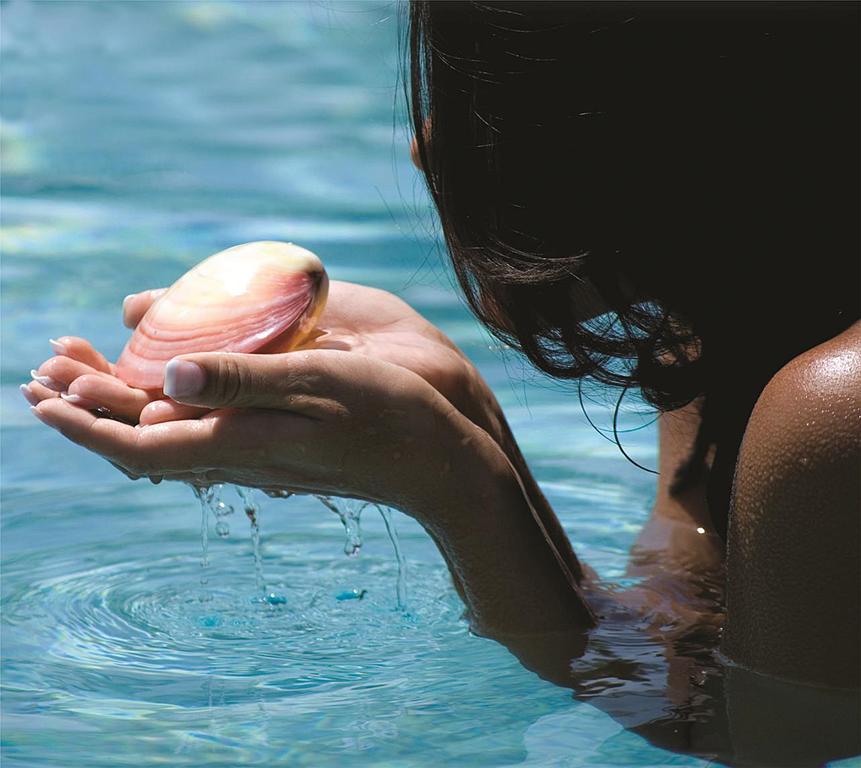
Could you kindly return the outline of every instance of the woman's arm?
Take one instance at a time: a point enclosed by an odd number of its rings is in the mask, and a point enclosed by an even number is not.
[[[185,356],[167,367],[165,392],[183,404],[213,410],[202,417],[135,427],[97,415],[59,398],[47,396],[33,410],[38,417],[76,443],[93,450],[133,475],[161,477],[195,483],[231,482],[268,489],[277,488],[363,498],[399,508],[416,518],[433,535],[460,584],[475,630],[498,637],[589,627],[593,620],[574,576],[523,490],[518,474],[498,444],[417,374],[399,366],[352,352],[317,350],[274,355],[203,354]]]
[[[438,543],[462,589],[474,630],[503,640],[506,636],[535,635],[551,632],[587,629],[595,622],[580,588],[578,575],[573,572],[564,552],[559,551],[544,522],[546,515],[556,519],[548,504],[541,512],[533,505],[517,471],[498,443],[455,411],[450,416],[456,424],[447,445],[441,445],[442,457],[436,493],[417,502],[414,509],[406,511],[418,519]]]
[[[330,300],[319,325],[324,331],[311,346],[322,349],[331,348],[352,350],[412,370],[424,379],[468,419],[491,437],[502,450],[521,481],[528,502],[567,568],[579,583],[583,570],[561,525],[533,477],[494,395],[474,366],[452,341],[400,299],[388,292],[333,280],[330,286]],[[89,404],[110,404],[111,410],[132,422],[148,423],[200,416],[203,410],[165,400],[149,403],[149,394],[130,389],[109,375],[94,379],[80,363],[92,364],[102,373],[111,374],[111,367],[85,340],[65,337],[70,357],[53,358],[39,371],[68,384],[69,390]],[[123,323],[133,329],[164,288],[129,295],[123,303]],[[455,571],[449,563],[457,590],[463,597],[463,589]]]
[[[797,358],[779,372],[763,391],[747,427],[736,471],[728,546],[728,615],[724,651],[734,660],[751,669],[787,679],[843,687],[861,685],[861,322],[839,336]]]

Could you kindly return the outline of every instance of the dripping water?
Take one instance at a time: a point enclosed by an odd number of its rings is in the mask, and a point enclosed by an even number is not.
[[[318,500],[338,516],[345,530],[346,536],[344,550],[346,555],[352,557],[358,555],[362,546],[361,515],[370,502],[351,499],[340,499],[336,500],[329,496],[317,495]],[[406,561],[400,546],[397,531],[391,510],[374,503],[381,516],[394,552],[397,564],[396,602],[397,610],[406,611]],[[354,590],[355,595],[350,595],[350,599],[361,599],[364,595],[364,589],[360,594]],[[349,599],[344,592],[338,599]]]
[[[261,595],[265,594],[266,586],[262,570],[262,561],[260,547],[260,509],[253,497],[253,490],[236,485],[236,490],[244,505],[244,511],[249,521],[254,563],[255,582],[256,592]]]
[[[401,549],[396,526],[391,510],[385,507],[379,505],[375,505],[380,513],[383,521],[396,558],[397,566],[396,601],[397,609],[401,611],[406,611],[406,602],[407,598],[406,589],[406,560]]]
[[[285,596],[268,591],[263,573],[262,564],[260,520],[260,507],[254,498],[255,489],[239,486],[233,486],[243,504],[245,514],[249,521],[254,563],[255,587],[255,594],[252,599],[252,603],[274,606],[286,604],[287,600]],[[293,494],[287,492],[279,492],[276,497],[287,498]],[[271,496],[276,494],[266,492]]]
[[[226,519],[235,512],[234,506],[223,501],[223,484],[215,484],[207,487],[191,486],[201,505],[201,577],[200,582],[203,589],[200,598],[201,602],[209,602],[213,597],[207,588],[209,583],[209,513],[216,519],[215,530],[219,538],[228,538],[230,531],[229,525]],[[264,603],[272,606],[286,604],[286,597],[273,593],[267,593],[262,567],[261,542],[259,519],[259,506],[253,498],[253,490],[236,486],[232,486],[242,502],[245,513],[249,520],[254,563],[255,587],[254,603]]]
[[[344,548],[344,553],[348,556],[353,557],[358,555],[362,547],[361,516],[363,510],[368,506],[368,502],[351,499],[340,499],[336,502],[332,497],[321,495],[314,496],[331,511],[337,515],[345,529],[346,537]]]
[[[215,528],[217,535],[221,538],[227,538],[230,532],[229,525],[225,518],[234,513],[234,507],[224,502],[221,498],[221,494],[222,486],[212,486],[215,490],[215,496],[211,507],[216,520],[216,524]]]
[[[202,590],[199,600],[203,602],[210,600],[211,596],[207,588],[209,580],[208,573],[209,562],[208,551],[208,515],[211,503],[212,495],[212,488],[208,487],[191,486],[193,492],[199,501],[201,510],[201,538],[200,583]]]
[[[194,493],[200,503],[201,511],[201,572],[200,583],[203,590],[200,597],[201,602],[208,602],[212,597],[208,590],[209,578],[209,514],[212,513],[216,520],[215,531],[221,538],[225,538],[229,533],[229,526],[224,518],[233,513],[235,509],[230,505],[225,503],[221,498],[223,487],[220,483],[209,486],[191,486]]]
[[[223,501],[223,484],[215,484],[205,487],[191,486],[201,506],[201,572],[200,583],[203,590],[200,597],[200,601],[210,601],[212,597],[208,590],[209,578],[209,518],[210,512],[216,520],[215,529],[219,537],[226,538],[230,531],[226,518],[235,512],[234,506]],[[254,489],[237,486],[232,486],[241,501],[245,514],[249,521],[254,566],[255,592],[252,602],[279,605],[286,603],[286,597],[273,593],[268,593],[262,565],[260,518],[260,506],[254,498]],[[317,499],[338,517],[344,528],[345,534],[344,553],[350,557],[357,557],[363,544],[361,525],[361,515],[370,502],[352,499],[336,499],[323,495],[315,495]],[[398,610],[406,611],[406,561],[400,546],[397,531],[390,509],[374,504],[380,514],[393,549],[397,565],[396,604]],[[267,492],[268,496],[288,499],[292,494],[288,492]],[[351,599],[361,599],[366,592],[362,589],[361,594],[351,595]]]

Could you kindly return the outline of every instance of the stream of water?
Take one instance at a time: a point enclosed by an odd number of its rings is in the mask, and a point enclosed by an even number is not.
[[[231,488],[238,497],[248,520],[252,547],[254,583],[255,587],[251,602],[269,605],[283,605],[289,600],[286,595],[268,591],[263,573],[262,535],[260,525],[260,506],[255,499],[255,489],[219,484],[207,486],[190,486],[199,503],[201,511],[200,533],[201,549],[200,602],[209,602],[213,597],[209,590],[210,576],[210,539],[209,532],[211,520],[215,520],[215,530],[219,538],[226,539],[231,533],[226,519],[234,513],[235,507],[224,499],[227,488]],[[370,505],[379,512],[392,547],[393,557],[397,567],[397,575],[394,591],[394,605],[399,610],[406,611],[406,560],[401,548],[392,514],[386,507],[357,500],[319,495],[315,496],[327,509],[336,514],[344,529],[345,537],[343,553],[350,558],[359,556],[362,546],[361,514]],[[363,599],[368,590],[351,589],[337,593],[336,600]],[[295,495],[287,492],[274,495],[289,499]]]

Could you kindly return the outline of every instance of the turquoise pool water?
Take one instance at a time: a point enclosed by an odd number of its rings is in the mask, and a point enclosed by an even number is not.
[[[337,517],[312,498],[259,499],[263,580],[278,599],[259,603],[250,529],[237,495],[224,489],[234,514],[209,520],[207,585],[201,586],[201,513],[185,485],[134,483],[33,420],[16,390],[49,351],[48,337],[83,334],[114,358],[128,337],[119,320],[121,299],[129,292],[170,282],[199,259],[226,246],[257,239],[292,239],[320,253],[333,277],[373,284],[401,295],[450,335],[475,361],[500,398],[525,454],[584,559],[608,579],[622,578],[628,549],[648,514],[654,478],[634,467],[586,423],[574,392],[529,373],[515,357],[503,354],[463,309],[434,242],[426,198],[407,157],[405,129],[393,117],[397,91],[397,8],[389,3],[45,3],[3,3],[2,398],[3,431],[2,730],[4,766],[298,765],[637,766],[706,765],[707,761],[658,749],[596,708],[525,670],[501,645],[470,635],[440,556],[420,527],[400,513],[394,516],[407,565],[405,606],[397,607],[398,564],[379,514],[365,510],[361,554],[344,556],[344,531]],[[624,419],[626,449],[642,464],[655,466],[655,435],[646,415],[630,411]],[[598,426],[610,427],[610,412],[600,398],[589,409]],[[229,535],[217,535],[216,522],[228,523]]]

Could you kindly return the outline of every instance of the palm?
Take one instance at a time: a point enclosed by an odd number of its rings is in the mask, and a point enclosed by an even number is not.
[[[448,337],[399,298],[388,292],[351,283],[333,281],[330,286],[330,296],[319,324],[322,334],[303,346],[318,349],[338,349],[361,354],[409,369],[427,381],[472,421],[493,434],[497,431],[497,407],[489,391],[472,365]]]
[[[437,378],[445,369],[465,364],[465,359],[449,339],[402,300],[385,291],[345,282],[332,281],[329,300],[319,323],[322,334],[302,346],[310,348],[340,349],[355,352],[392,363],[412,370],[425,378]]]

